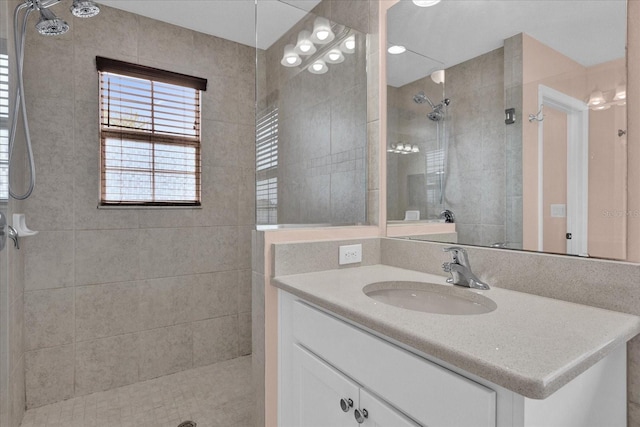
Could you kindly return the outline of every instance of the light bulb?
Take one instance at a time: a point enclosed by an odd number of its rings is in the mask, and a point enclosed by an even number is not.
[[[355,37],[356,36],[352,35],[347,38],[341,43],[340,48],[344,53],[350,54],[355,52],[355,48],[356,44],[355,41]]]
[[[590,96],[588,103],[589,106],[597,106],[605,103],[604,97],[602,91],[598,90],[595,90]]]
[[[353,38],[351,38],[346,40],[345,45],[346,48],[351,50],[355,49],[355,39]]]
[[[333,32],[331,28],[331,23],[328,19],[321,17],[317,17],[314,22],[314,28],[311,34],[310,39],[313,43],[322,44],[326,44],[330,42],[335,38],[335,34]]]
[[[395,45],[388,48],[388,52],[395,55],[397,54],[401,54],[405,52],[406,52],[406,48],[403,46],[399,45]]]
[[[302,61],[299,55],[295,51],[295,47],[291,44],[285,46],[284,50],[284,54],[280,64],[287,67],[294,67],[300,65]]]
[[[331,49],[325,56],[325,62],[332,64],[337,64],[343,62],[345,58],[341,50],[339,49]]]
[[[614,101],[618,101],[625,100],[626,98],[626,88],[624,85],[620,85],[618,86],[617,86],[615,91],[615,95],[613,99]]]
[[[305,55],[306,56],[314,54],[316,52],[316,48],[310,39],[311,33],[305,30],[299,33],[296,46],[295,47],[295,52],[301,55]]]
[[[323,60],[317,60],[307,69],[313,74],[323,74],[327,72],[328,68],[326,64]]]

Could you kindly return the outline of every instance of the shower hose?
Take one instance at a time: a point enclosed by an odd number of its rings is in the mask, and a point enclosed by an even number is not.
[[[33,8],[28,2],[17,6],[14,13],[14,40],[16,59],[16,63],[18,86],[16,91],[15,100],[12,117],[12,125],[10,130],[8,151],[9,157],[9,193],[14,199],[23,200],[28,198],[32,193],[35,186],[35,166],[26,108],[23,77],[24,51],[26,29],[28,17]],[[22,194],[16,193],[12,187],[11,182],[11,171],[12,161],[15,145],[18,117],[21,109],[24,128],[29,169],[29,183],[27,191]],[[19,25],[19,11],[27,7],[27,9],[24,15],[22,25]]]

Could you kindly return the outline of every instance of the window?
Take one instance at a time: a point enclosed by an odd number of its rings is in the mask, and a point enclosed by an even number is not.
[[[101,205],[164,206],[200,206],[200,90],[206,90],[206,80],[194,77],[104,58],[96,57],[100,78],[101,118]]]
[[[259,116],[256,125],[256,220],[257,224],[277,224],[277,211],[278,199],[277,195],[278,185],[277,171],[278,161],[278,110],[275,106],[268,109]]]
[[[9,144],[9,59],[6,48],[6,40],[0,38],[0,201],[8,201],[9,191],[8,184],[9,164],[8,146]]]

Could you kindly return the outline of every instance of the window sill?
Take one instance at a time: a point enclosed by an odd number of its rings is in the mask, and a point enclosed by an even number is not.
[[[171,206],[161,206],[163,205],[156,206],[148,205],[150,206],[136,205],[97,205],[97,209],[102,210],[198,210],[203,209],[203,205],[195,206],[197,205]]]

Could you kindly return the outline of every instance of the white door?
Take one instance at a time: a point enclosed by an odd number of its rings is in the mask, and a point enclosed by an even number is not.
[[[293,359],[293,397],[292,408],[294,425],[286,427],[327,427],[356,426],[354,411],[358,404],[359,386],[348,378],[314,355],[299,345],[294,344]],[[350,401],[353,406],[349,405]]]
[[[367,416],[362,424],[363,427],[420,427],[420,426],[389,405],[362,388],[360,391],[360,404],[358,410],[362,412],[366,410]]]

